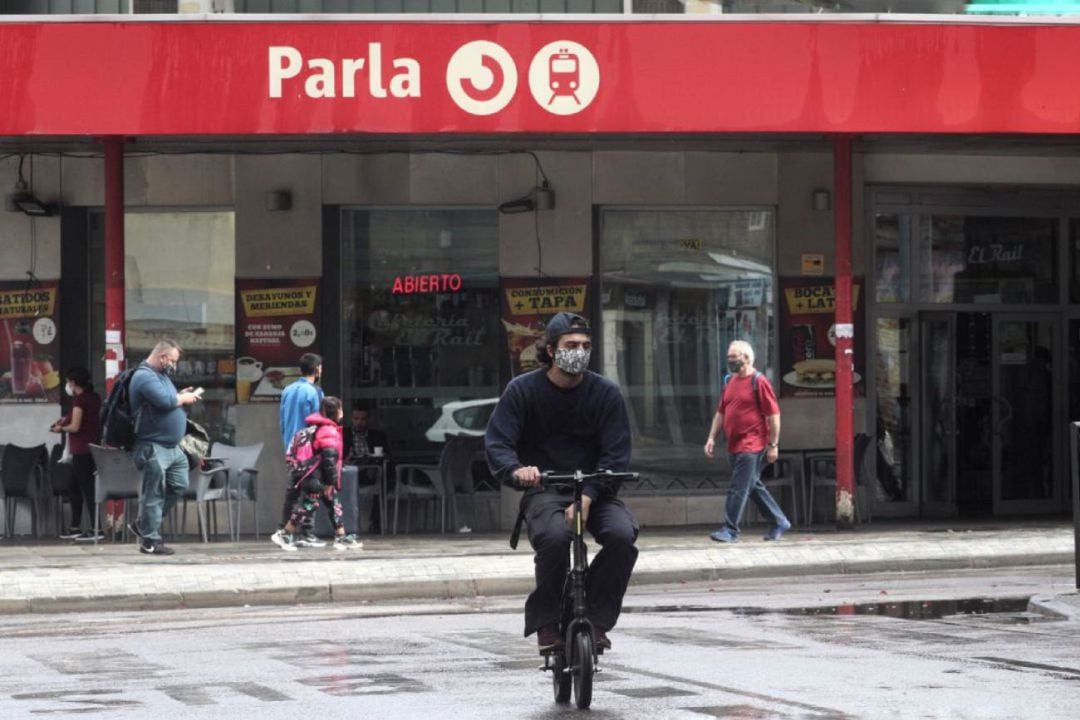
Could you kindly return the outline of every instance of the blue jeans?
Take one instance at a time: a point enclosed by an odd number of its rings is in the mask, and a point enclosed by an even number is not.
[[[133,461],[142,474],[141,495],[139,505],[139,514],[135,525],[144,539],[155,541],[161,541],[160,529],[163,516],[169,512],[188,487],[189,466],[186,455],[177,447],[169,447],[147,442],[137,442],[133,450]]]
[[[763,517],[770,518],[774,527],[789,522],[781,509],[760,479],[765,462],[766,450],[759,453],[733,453],[729,455],[732,471],[731,485],[727,493],[725,525],[734,535],[739,535],[739,527],[748,497],[752,497]]]

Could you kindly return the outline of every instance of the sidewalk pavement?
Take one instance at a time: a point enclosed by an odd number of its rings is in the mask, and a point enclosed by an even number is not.
[[[533,587],[532,552],[525,537],[516,552],[509,549],[505,532],[494,534],[386,536],[365,536],[363,550],[336,551],[329,547],[285,554],[264,536],[260,541],[202,543],[194,541],[170,543],[177,553],[169,558],[141,555],[134,543],[73,544],[65,541],[10,539],[0,541],[0,610],[1,614],[146,609],[487,596],[528,593]],[[994,523],[882,523],[842,532],[819,527],[790,531],[779,542],[764,542],[762,526],[748,527],[741,542],[729,546],[710,541],[705,527],[644,528],[639,539],[640,555],[633,578],[635,585],[734,578],[961,569],[1073,563],[1073,528],[1064,522],[999,521]]]

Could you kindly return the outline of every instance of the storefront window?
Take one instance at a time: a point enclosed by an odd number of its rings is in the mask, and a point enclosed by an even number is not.
[[[876,264],[875,287],[876,298],[878,302],[899,303],[908,301],[910,280],[909,264],[910,252],[910,215],[891,214],[877,214],[875,218],[875,260]]]
[[[498,218],[495,209],[377,209],[343,211],[343,301],[342,306],[345,400],[370,406],[372,425],[386,431],[395,457],[431,457],[448,433],[482,435],[481,418],[498,399],[504,352],[500,346],[498,252]]]
[[[950,215],[923,216],[920,230],[921,270],[920,287],[923,301],[943,303],[1017,304],[1058,303],[1057,259],[1058,220],[1054,218],[1027,218]]]
[[[876,392],[877,414],[874,451],[876,483],[873,500],[878,503],[910,502],[912,443],[912,408],[910,390],[910,359],[911,323],[908,318],[878,318],[876,325]]]
[[[146,357],[160,338],[173,338],[184,348],[174,383],[179,387],[204,387],[203,401],[192,407],[189,417],[206,427],[212,439],[232,442],[235,429],[231,411],[235,398],[235,288],[235,248],[233,211],[187,212],[133,212],[125,215],[126,353],[129,367]]]
[[[1069,396],[1068,418],[1069,422],[1080,422],[1080,319],[1073,319],[1068,321],[1068,343],[1067,347],[1068,367]]]
[[[1070,264],[1069,280],[1070,296],[1071,303],[1080,303],[1080,220],[1074,219],[1069,221]]]
[[[756,366],[772,378],[773,330],[774,215],[771,209],[731,210],[608,210],[603,211],[599,257],[603,338],[603,373],[620,384],[628,399],[635,445],[633,464],[661,489],[712,489],[727,465],[705,459],[700,450],[701,440],[712,419],[723,376],[727,344],[734,339],[748,340],[756,350]]]

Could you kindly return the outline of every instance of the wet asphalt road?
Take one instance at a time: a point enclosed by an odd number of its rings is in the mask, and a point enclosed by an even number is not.
[[[1080,712],[1080,622],[1050,620],[1023,612],[1023,598],[1036,593],[1068,592],[1073,584],[1070,568],[757,581],[633,589],[596,684],[592,718],[1076,718]],[[203,718],[505,718],[542,719],[575,716],[579,711],[553,704],[548,673],[540,673],[532,641],[521,638],[520,598],[481,598],[462,602],[317,606],[0,617],[0,717]],[[923,604],[924,599],[994,598],[995,602]],[[974,609],[1000,612],[956,613]]]

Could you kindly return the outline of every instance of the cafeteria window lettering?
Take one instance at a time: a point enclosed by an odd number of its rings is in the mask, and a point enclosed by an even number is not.
[[[921,217],[920,240],[921,259],[920,278],[921,295],[924,301],[940,303],[1025,304],[1058,302],[1057,259],[1059,221],[1055,218],[952,215],[928,215]]]
[[[393,457],[434,458],[445,433],[483,434],[482,406],[457,420],[456,404],[497,399],[504,362],[499,321],[498,216],[495,208],[395,209],[343,209],[342,311],[345,400],[370,408],[372,426],[386,431]]]

